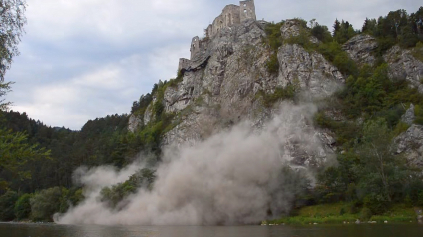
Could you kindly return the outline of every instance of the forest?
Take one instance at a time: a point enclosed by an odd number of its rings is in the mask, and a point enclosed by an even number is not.
[[[415,106],[416,119],[413,123],[423,125],[423,95],[409,85],[405,78],[389,79],[387,64],[382,57],[387,50],[396,45],[412,52],[415,58],[423,61],[423,6],[414,13],[409,14],[404,10],[393,11],[376,19],[365,19],[361,28],[357,31],[348,21],[336,19],[330,29],[312,20],[295,19],[302,25],[300,35],[283,40],[280,36],[280,28],[285,22],[269,23],[266,27],[267,38],[263,40],[275,52],[283,44],[298,44],[310,51],[318,52],[339,69],[347,79],[345,87],[327,100],[331,105],[340,110],[347,120],[340,122],[326,116],[323,109],[316,114],[314,120],[315,126],[333,131],[336,136],[336,146],[341,148],[337,155],[338,165],[317,171],[317,186],[304,188],[297,196],[293,213],[301,207],[322,204],[345,202],[349,203],[350,210],[343,210],[347,213],[364,213],[368,217],[385,213],[397,204],[412,206],[423,206],[423,179],[421,169],[407,165],[406,158],[395,154],[392,139],[408,129],[410,125],[401,121],[401,117],[411,105]],[[84,200],[83,187],[73,182],[72,174],[78,167],[94,167],[107,164],[121,169],[141,157],[145,157],[147,166],[133,175],[125,182],[102,190],[103,201],[113,207],[121,200],[143,186],[149,188],[154,185],[155,167],[160,163],[162,138],[165,133],[173,128],[182,117],[178,114],[164,112],[163,100],[165,88],[174,86],[183,79],[179,72],[177,78],[155,84],[149,94],[143,95],[132,104],[131,113],[143,117],[149,104],[156,98],[152,106],[155,119],[133,132],[128,131],[129,114],[113,115],[88,121],[78,132],[62,127],[51,127],[28,117],[26,113],[13,112],[9,109],[10,103],[4,98],[14,85],[3,81],[4,75],[17,52],[17,48],[24,24],[20,23],[13,27],[14,33],[7,38],[2,36],[0,98],[0,221],[24,220],[41,221],[52,221],[53,213],[65,213],[71,205],[75,205]],[[342,49],[342,45],[357,34],[367,34],[377,38],[376,65],[358,66]],[[296,100],[296,89],[294,85],[286,88],[277,88],[273,94],[260,93],[265,106],[271,106],[279,100]],[[275,53],[267,63],[267,71],[277,73],[278,63]],[[315,45],[308,40],[311,35],[321,42]]]

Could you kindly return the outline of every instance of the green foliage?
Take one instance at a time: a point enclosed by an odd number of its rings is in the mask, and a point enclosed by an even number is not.
[[[271,55],[269,59],[266,63],[266,67],[268,72],[272,74],[277,74],[279,71],[279,62],[276,53],[271,54]]]
[[[50,151],[47,151],[43,148],[39,149],[37,145],[29,145],[27,142],[27,135],[20,133],[14,133],[10,130],[0,129],[0,171],[7,170],[16,174],[22,179],[27,179],[31,177],[31,174],[27,171],[21,169],[21,167],[31,160],[49,158],[50,154]]]
[[[266,36],[265,43],[270,46],[271,54],[268,62],[266,62],[266,66],[269,73],[273,74],[277,74],[279,69],[279,64],[278,60],[277,55],[278,48],[282,45],[282,40],[280,32],[280,28],[284,23],[282,20],[282,22],[274,24],[274,23],[267,24],[265,28]]]
[[[273,51],[277,51],[280,46],[282,45],[282,41],[280,31],[280,29],[284,23],[283,20],[282,22],[276,23],[271,23],[267,24],[265,28],[265,32],[267,37],[266,39],[266,43],[269,45],[272,50]]]
[[[101,201],[106,203],[110,206],[114,208],[121,208],[119,205],[125,198],[134,193],[141,188],[144,188],[148,190],[151,190],[156,177],[155,174],[155,170],[145,168],[140,170],[129,178],[127,181],[114,185],[111,187],[106,187],[101,190]]]
[[[413,48],[411,52],[414,57],[422,62],[423,62],[423,42],[419,42],[417,43],[415,48]]]
[[[340,146],[354,142],[355,138],[360,135],[360,126],[356,123],[352,121],[337,121],[333,120],[327,116],[321,111],[317,113],[316,114],[314,119],[317,126],[324,128],[327,128],[334,132],[334,133],[336,137],[336,144]]]
[[[32,197],[32,195],[30,194],[24,194],[17,200],[14,206],[14,213],[18,221],[19,220],[27,219],[30,217],[31,211],[31,207],[30,200]]]
[[[412,208],[407,208],[400,204],[396,204],[391,207],[389,211],[387,211],[381,215],[373,215],[372,211],[368,208],[359,206],[353,203],[347,203],[339,202],[339,203],[315,205],[303,207],[296,211],[296,215],[266,222],[268,224],[282,224],[309,225],[310,223],[331,224],[341,224],[346,222],[352,225],[358,218],[362,221],[370,220],[378,223],[382,223],[387,220],[390,223],[406,223],[415,222],[417,216]],[[353,213],[348,211],[355,205],[359,210]]]
[[[385,116],[391,127],[396,125],[396,121],[392,121],[393,116],[399,118],[398,115],[402,112],[395,107],[403,103],[421,104],[423,101],[423,96],[417,92],[417,90],[409,87],[407,82],[403,79],[399,79],[395,81],[388,78],[388,64],[382,64],[374,69],[369,66],[364,66],[360,71],[357,77],[353,76],[348,77],[344,90],[338,94],[344,105],[344,114],[351,118],[368,115],[369,116],[377,114]]]
[[[0,111],[3,111],[7,109],[10,104],[10,102],[5,102],[5,100],[1,98],[7,94],[7,93],[11,91],[11,84],[13,84],[12,82],[4,83],[1,80],[0,83]]]
[[[350,58],[346,52],[342,50],[342,47],[340,43],[333,41],[335,42],[329,42],[324,44],[320,44],[318,48],[317,47],[318,52],[322,54],[325,58],[331,62],[345,75],[356,75],[358,70],[357,67],[356,63]]]
[[[268,107],[272,107],[276,102],[283,100],[290,99],[294,99],[296,93],[299,89],[299,84],[298,80],[294,80],[293,84],[290,84],[283,88],[276,88],[273,93],[264,93],[263,91],[259,91],[258,94],[262,97],[264,106]]]
[[[8,190],[4,195],[0,196],[0,221],[11,221],[15,219],[14,207],[15,203],[18,199],[18,195],[16,192]]]
[[[377,27],[377,23],[376,19],[372,19],[366,18],[361,31],[363,32],[361,33],[373,35],[376,33]]]
[[[328,42],[332,41],[332,37],[331,34],[326,26],[319,25],[317,22],[311,30],[311,34],[315,37],[320,41],[324,43],[328,43]]]
[[[401,121],[399,122],[398,122],[394,130],[393,131],[393,136],[395,137],[401,134],[406,131],[407,131],[410,126],[410,125],[407,124]]]
[[[178,74],[177,78],[173,79],[170,79],[168,83],[169,88],[170,87],[174,87],[174,88],[178,86],[178,84],[182,82],[183,80],[183,74],[180,72],[178,72]]]
[[[24,30],[23,28],[26,23],[26,18],[24,14],[26,9],[26,0],[1,0],[0,23],[0,83],[4,80],[5,73],[10,67],[14,57],[20,54],[17,47],[21,39]]]
[[[345,43],[351,38],[357,34],[354,29],[353,27],[347,20],[345,23],[343,19],[341,23],[340,24],[337,20],[335,23],[334,30],[334,40],[340,44],[344,44]]]
[[[311,32],[310,31],[308,28],[300,28],[299,33],[297,36],[293,36],[289,38],[284,40],[284,43],[291,44],[296,44],[301,46],[306,50],[310,52],[316,49],[316,45],[310,41]]]
[[[421,190],[420,192],[419,190],[418,196],[417,205],[421,207],[423,207],[423,190]]]
[[[389,210],[390,204],[391,206],[391,201],[387,199],[386,195],[373,193],[365,197],[363,202],[365,207],[362,211],[362,214],[365,214],[367,218],[365,219],[368,220],[374,214],[382,214]]]
[[[398,169],[400,164],[398,157],[394,156],[390,132],[384,119],[379,118],[379,119],[373,121],[369,121],[364,125],[361,143],[357,151],[359,153],[361,165],[357,168],[357,172],[360,174],[361,180],[359,187],[363,189],[367,193],[372,193],[370,201],[375,200],[386,200],[390,202],[394,192],[392,189],[394,186],[396,181],[397,175],[402,175],[400,170]],[[379,214],[380,212],[370,207],[374,213]]]
[[[59,187],[53,187],[55,188],[50,188],[39,192],[34,194],[33,198],[30,198],[31,210],[31,216],[33,220],[38,221],[52,221],[53,215],[59,212],[61,207],[62,193],[62,189]]]
[[[373,215],[373,214],[370,208],[366,207],[362,209],[360,213],[360,220],[365,221],[370,220]]]

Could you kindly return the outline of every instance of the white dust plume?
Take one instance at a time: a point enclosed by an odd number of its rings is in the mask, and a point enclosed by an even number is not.
[[[312,104],[298,106],[283,104],[280,114],[276,116],[259,131],[252,128],[248,121],[235,126],[229,130],[216,134],[194,146],[170,147],[165,149],[161,164],[157,168],[157,178],[151,190],[141,189],[135,194],[128,197],[125,201],[126,205],[119,210],[113,209],[100,201],[99,194],[102,187],[122,182],[142,166],[138,164],[133,165],[120,172],[110,168],[101,167],[93,170],[78,170],[78,180],[83,183],[88,191],[86,200],[63,215],[56,217],[56,222],[63,224],[139,225],[215,225],[246,224],[257,223],[271,216],[276,216],[289,212],[296,195],[300,194],[313,178],[307,164],[322,164],[329,158],[324,153],[324,147],[312,125],[312,117],[316,110]],[[298,163],[298,154],[304,157],[303,164]]]

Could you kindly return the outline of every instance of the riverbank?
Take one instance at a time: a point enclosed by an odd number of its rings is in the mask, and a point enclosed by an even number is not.
[[[279,225],[283,224],[294,225],[325,224],[344,224],[367,223],[377,224],[378,223],[418,223],[418,213],[422,209],[415,207],[408,207],[403,204],[394,205],[391,209],[382,215],[372,215],[367,208],[362,208],[358,209],[354,207],[352,203],[337,203],[335,204],[326,204],[304,207],[298,210],[296,210],[293,216],[286,217],[275,220],[269,220],[262,223],[264,225]]]

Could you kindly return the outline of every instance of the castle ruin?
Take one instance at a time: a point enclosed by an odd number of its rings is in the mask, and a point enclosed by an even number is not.
[[[179,64],[178,72],[182,70],[188,71],[202,65],[208,58],[207,56],[201,58],[201,52],[207,47],[209,40],[219,33],[221,29],[235,25],[238,25],[244,21],[248,19],[252,19],[256,20],[254,0],[248,0],[244,1],[240,1],[239,6],[231,4],[224,7],[220,15],[214,19],[213,23],[208,26],[205,30],[205,38],[201,39],[197,36],[192,39],[191,46],[191,58],[189,59],[181,58]],[[192,65],[197,64],[199,65]]]

